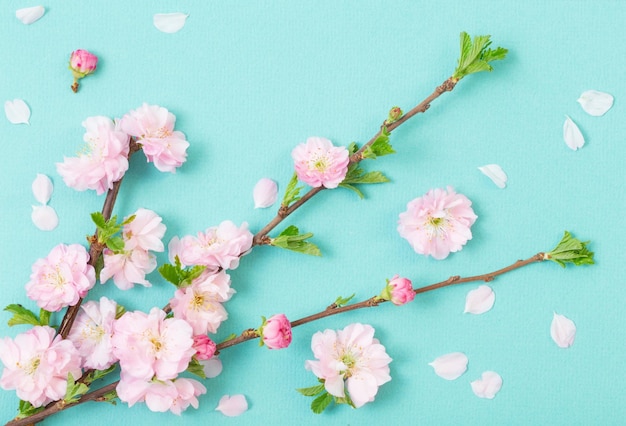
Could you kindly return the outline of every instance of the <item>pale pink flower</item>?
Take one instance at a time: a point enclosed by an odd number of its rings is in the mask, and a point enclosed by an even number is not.
[[[108,249],[104,249],[103,254],[104,262],[104,266],[100,273],[100,280],[102,284],[112,278],[115,285],[122,290],[127,290],[133,288],[135,283],[147,287],[151,287],[151,283],[145,279],[146,274],[150,273],[155,269],[157,265],[155,256],[148,252],[140,249],[136,249],[128,252],[115,253]]]
[[[36,302],[39,307],[52,312],[56,312],[67,306],[73,306],[95,285],[95,269],[88,264],[89,255],[83,246],[76,244],[68,245],[60,244],[53,248],[46,258],[39,259],[33,264],[30,280],[26,285],[27,296]]]
[[[235,292],[230,286],[230,276],[223,271],[216,273],[204,273],[193,281],[191,285],[177,290],[169,302],[175,317],[187,321],[191,326],[195,335],[210,333],[215,333],[222,322],[228,318],[228,314],[222,304],[230,299]]]
[[[149,250],[159,252],[164,251],[164,245],[162,239],[166,231],[166,227],[162,222],[162,218],[151,210],[140,208],[134,214],[135,218],[129,223],[124,225],[122,233],[124,241],[124,250],[133,250],[137,248],[145,251]]]
[[[344,147],[334,147],[330,140],[320,137],[309,137],[305,143],[300,144],[293,149],[292,153],[292,157],[295,163],[295,170],[299,180],[313,187],[318,187],[323,186],[327,188],[336,188],[345,177],[348,169],[349,159],[349,151]]]
[[[83,138],[86,143],[84,152],[79,153],[77,157],[64,158],[64,162],[56,164],[58,172],[68,186],[80,191],[91,189],[100,194],[113,187],[113,183],[121,179],[128,168],[129,139],[128,135],[117,130],[114,123],[110,118],[101,116],[88,117],[82,124],[86,131]]]
[[[292,340],[292,331],[290,322],[284,314],[278,314],[268,318],[261,329],[262,341],[269,349],[280,349],[288,347]]]
[[[200,335],[195,335],[193,347],[196,351],[195,358],[200,361],[200,360],[205,361],[211,359],[215,353],[216,349],[216,345],[205,333]]]
[[[159,380],[173,379],[181,372],[185,370],[194,354],[192,328],[186,321],[175,318],[166,318],[166,312],[154,307],[148,314],[139,311],[127,312],[114,323],[113,346],[114,355],[119,359],[122,371],[129,377],[146,381],[155,378]]]
[[[197,265],[205,265],[209,270],[226,269],[234,269],[238,266],[240,256],[244,255],[252,247],[253,235],[248,229],[248,225],[245,221],[239,228],[231,221],[223,221],[219,226],[208,228],[204,233],[200,232],[195,236],[185,236],[179,240],[177,239],[171,242],[169,248],[175,252],[182,264],[186,266]],[[170,258],[174,257],[170,253]]]
[[[186,151],[189,145],[181,131],[174,131],[175,116],[166,109],[155,105],[149,105],[145,104],[125,115],[120,122],[121,129],[130,135],[136,137],[138,143],[142,145],[142,149],[148,161],[153,162],[158,170],[165,172],[173,172],[185,162],[187,155]]]
[[[113,328],[116,316],[117,302],[102,296],[99,302],[93,301],[89,301],[81,305],[81,310],[76,319],[67,339],[73,342],[83,359],[83,367],[88,369],[105,370],[118,360],[113,354],[112,338],[113,336]]]
[[[147,406],[151,411],[158,412],[163,412],[170,411],[178,416],[191,405],[195,408],[199,406],[198,396],[206,393],[206,388],[199,382],[193,379],[181,378],[174,380],[160,380],[144,381],[132,378],[123,377],[118,384],[116,388],[119,399],[128,403],[130,407],[139,402],[145,402]]]
[[[13,339],[7,337],[0,340],[0,359],[5,366],[0,381],[0,387],[5,390],[15,389],[18,397],[22,400],[28,401],[35,407],[40,407],[52,401],[62,399],[66,391],[68,374],[72,374],[75,379],[79,378],[82,373],[80,366],[80,355],[70,340],[62,340],[61,336],[55,336],[56,332],[53,328],[46,326],[35,326],[27,332],[20,334]]]
[[[391,301],[394,304],[399,306],[405,304],[414,300],[415,292],[409,279],[395,275],[388,283],[381,295],[383,299]]]
[[[443,189],[432,189],[423,196],[410,201],[407,205],[407,210],[399,215],[398,231],[401,237],[405,238],[417,253],[431,256],[436,259],[444,259],[452,252],[457,252],[473,237],[470,229],[477,217],[471,207],[471,201],[462,194],[457,194],[452,187],[448,187],[447,191]]]
[[[324,380],[324,385],[327,392],[336,397],[345,397],[347,391],[355,407],[359,408],[366,403],[374,400],[379,386],[391,380],[388,365],[392,360],[387,354],[383,345],[373,337],[375,330],[369,325],[354,323],[341,330],[326,330],[313,335],[311,347],[317,361],[305,361],[305,368],[312,371],[318,378]]]

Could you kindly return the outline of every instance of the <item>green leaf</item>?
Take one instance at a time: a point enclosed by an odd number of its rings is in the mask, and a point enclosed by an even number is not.
[[[15,419],[22,419],[28,417],[37,413],[44,410],[45,406],[34,408],[30,402],[22,400],[20,400],[18,408],[18,414]]]
[[[117,392],[115,390],[111,390],[113,391],[108,392],[98,399],[98,402],[106,402],[111,404],[115,406],[116,405],[116,401],[114,400],[118,398]]]
[[[300,234],[298,228],[295,226],[291,225],[275,238],[271,240],[270,245],[305,254],[317,256],[321,256],[321,252],[316,245],[306,240],[314,236],[312,233]]]
[[[109,249],[115,253],[119,253],[123,251],[124,249],[124,240],[119,236],[115,236],[107,239],[106,244],[106,245]]]
[[[298,182],[298,178],[296,173],[294,173],[290,181],[287,186],[281,205],[287,207],[300,199],[299,195],[301,190],[304,186],[297,186]]]
[[[365,173],[362,168],[360,168],[358,164],[352,163],[349,168],[345,178],[338,186],[354,191],[362,200],[364,196],[358,188],[353,185],[357,184],[372,184],[389,182],[389,180],[382,172],[378,171],[369,172]]]
[[[576,266],[595,263],[593,258],[594,253],[587,249],[587,245],[590,241],[582,242],[575,238],[566,230],[562,239],[554,249],[544,255],[544,259],[553,261],[565,268],[567,263],[570,263]]]
[[[68,373],[67,386],[65,395],[63,399],[65,403],[71,403],[79,401],[81,396],[88,392],[89,387],[83,383],[79,382],[76,382],[71,373]]]
[[[87,385],[89,385],[95,381],[103,378],[107,375],[114,371],[115,371],[117,365],[115,364],[104,370],[92,370],[84,377],[83,382]]]
[[[199,362],[199,361],[194,358],[193,357],[186,370],[186,371],[199,377],[203,379],[206,379],[206,375],[205,375],[203,366]]]
[[[458,61],[458,65],[451,78],[457,81],[470,74],[483,71],[492,71],[492,67],[489,63],[496,60],[501,60],[505,58],[509,50],[499,47],[493,50],[488,47],[491,45],[490,35],[478,36],[474,37],[473,42],[467,33],[462,32],[460,36],[460,57]]]
[[[102,213],[98,212],[95,212],[91,214],[91,216],[92,220],[98,229],[104,229],[106,226],[106,221]]]
[[[176,265],[164,264],[159,267],[158,270],[162,277],[174,285],[178,288],[187,287],[193,282],[193,280],[200,276],[206,268],[206,266],[198,265],[191,267],[182,268],[180,261],[176,258]]]
[[[3,310],[13,313],[13,317],[8,321],[8,325],[11,326],[22,324],[34,325],[35,326],[41,325],[41,322],[39,318],[36,314],[19,304],[10,304]]]
[[[363,193],[356,187],[352,185],[344,183],[340,183],[339,186],[353,191],[358,195],[360,199],[364,199],[365,197]]]
[[[355,294],[354,292],[352,295],[346,298],[340,296],[335,300],[334,305],[337,307],[345,306],[346,305],[354,298]]]
[[[291,225],[288,227],[279,234],[279,236],[297,236],[299,232],[299,230],[295,225]]]
[[[159,272],[164,279],[176,286],[182,281],[182,279],[179,274],[180,268],[174,265],[168,264],[162,264],[158,269]]]
[[[136,216],[137,215],[133,214],[125,219],[121,224],[121,226],[123,226],[129,224],[133,221],[135,220]]]
[[[318,385],[306,388],[300,388],[296,389],[299,393],[305,396],[314,396],[320,393],[325,390],[325,387],[323,383]]]
[[[324,392],[318,397],[313,400],[311,404],[311,408],[314,413],[319,414],[323,412],[333,400],[333,397],[328,392]]]
[[[50,325],[50,322],[51,312],[46,310],[42,308],[41,310],[40,308],[40,312],[39,319],[40,317],[39,324],[43,326]]]
[[[383,126],[380,133],[373,143],[369,146],[367,146],[363,152],[363,158],[368,158],[375,159],[380,156],[383,156],[396,153],[389,142],[389,137],[390,133],[387,131],[386,127]]]

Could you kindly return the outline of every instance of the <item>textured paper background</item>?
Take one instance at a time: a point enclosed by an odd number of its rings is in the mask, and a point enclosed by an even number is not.
[[[49,426],[76,424],[271,424],[621,424],[625,415],[624,240],[624,192],[626,60],[626,4],[618,1],[436,2],[217,2],[167,1],[47,2],[44,18],[26,27],[13,16],[16,9],[35,4],[6,0],[0,6],[0,101],[23,98],[32,110],[31,125],[13,125],[0,116],[0,175],[1,305],[18,302],[34,308],[23,292],[33,262],[59,243],[81,242],[93,230],[88,213],[101,209],[103,197],[66,188],[53,165],[81,148],[84,118],[94,115],[118,117],[146,102],[165,106],[177,116],[177,126],[190,140],[189,161],[176,175],[160,174],[137,154],[121,191],[115,213],[124,216],[143,206],[159,212],[168,226],[167,237],[194,233],[225,220],[247,221],[255,232],[274,216],[274,210],[253,210],[252,187],[261,176],[278,180],[282,191],[292,172],[290,150],[311,135],[326,136],[338,144],[368,141],[393,104],[409,110],[452,73],[458,53],[458,33],[492,34],[494,43],[510,49],[509,57],[489,73],[471,76],[434,103],[431,109],[394,133],[391,140],[399,154],[365,164],[365,168],[383,170],[394,182],[365,188],[366,201],[345,190],[324,192],[286,222],[312,232],[325,256],[317,259],[266,247],[256,248],[231,275],[237,294],[227,306],[230,313],[216,340],[259,324],[260,316],[283,312],[292,320],[323,309],[338,296],[356,292],[359,301],[379,292],[386,279],[399,272],[419,286],[454,276],[488,272],[552,247],[566,229],[592,242],[598,265],[574,270],[538,264],[495,280],[496,305],[483,316],[463,315],[465,294],[479,284],[446,289],[420,296],[413,305],[354,312],[297,328],[289,350],[271,352],[250,342],[223,352],[224,374],[209,382],[199,410],[189,409],[182,417],[148,412],[147,408],[90,404],[64,412],[46,421]],[[392,358],[392,381],[381,388],[375,402],[357,410],[339,405],[318,416],[309,412],[310,401],[293,390],[315,384],[315,377],[302,366],[311,356],[310,339],[313,332],[359,321],[371,324]],[[442,262],[416,255],[395,231],[397,216],[409,201],[431,188],[449,186],[470,197],[479,218],[467,247]],[[60,226],[49,234],[37,230],[30,221],[31,204],[36,204],[29,187],[37,172],[50,175],[56,186],[50,203],[60,216]],[[90,298],[108,294],[132,310],[165,305],[174,289],[152,273],[153,288],[121,292],[108,285],[96,288]],[[81,47],[100,56],[98,72],[83,81],[78,95],[70,91],[69,53]],[[439,355],[460,350],[469,356],[468,372],[452,383],[437,377],[427,363]],[[613,93],[616,105],[604,117],[590,117],[575,101],[588,88]],[[561,350],[550,339],[549,328],[554,310],[571,318],[579,329],[572,348]],[[504,380],[502,391],[491,401],[476,398],[468,384],[486,370],[498,371]],[[245,393],[251,410],[233,420],[213,411],[222,394]],[[189,12],[188,24],[177,34],[162,34],[151,25],[153,13]],[[569,151],[561,137],[566,113],[577,122],[588,142],[581,151]],[[476,169],[488,163],[499,163],[509,175],[509,186],[501,191]],[[14,392],[1,392],[0,407],[3,422],[13,418],[17,401]],[[14,336],[25,328],[7,328],[8,313],[1,315],[0,335]]]

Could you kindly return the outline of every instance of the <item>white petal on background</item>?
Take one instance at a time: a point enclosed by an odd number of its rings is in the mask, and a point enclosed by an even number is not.
[[[231,397],[225,394],[220,400],[215,410],[221,412],[226,416],[233,417],[238,416],[244,412],[248,409],[248,405],[244,395],[238,394]]]
[[[12,101],[6,101],[4,107],[6,116],[9,121],[14,124],[29,124],[29,120],[31,112],[29,108],[25,102],[21,99],[15,99]]]
[[[50,231],[56,228],[58,224],[59,220],[56,211],[52,207],[45,205],[39,206],[32,206],[33,210],[31,216],[32,221],[38,229],[45,231]]]
[[[461,376],[467,369],[468,359],[466,355],[460,352],[455,352],[440,356],[429,364],[434,370],[437,375],[447,380],[454,380]]]
[[[576,150],[582,147],[585,143],[584,138],[581,132],[576,124],[572,121],[570,117],[566,116],[566,119],[563,126],[563,137],[565,142],[570,149]]]
[[[569,348],[574,342],[576,331],[576,327],[573,321],[566,317],[565,316],[554,313],[551,325],[551,337],[558,346],[562,348]]]
[[[577,101],[580,104],[584,111],[593,116],[602,116],[612,107],[614,99],[612,95],[594,90],[589,90],[582,93]]]
[[[51,197],[53,190],[53,186],[52,182],[48,176],[38,173],[35,179],[32,184],[32,189],[35,199],[40,203],[44,205],[47,204]]]
[[[481,379],[471,382],[472,391],[473,391],[475,395],[481,398],[493,399],[500,390],[502,385],[502,379],[500,375],[492,371],[486,371],[482,373]]]
[[[261,178],[257,183],[254,188],[253,193],[253,197],[255,205],[255,208],[265,208],[269,207],[275,203],[277,199],[278,190],[276,182],[268,178]]]
[[[485,166],[477,167],[481,172],[487,176],[500,188],[505,188],[508,177],[499,165],[495,164],[490,164]]]
[[[204,360],[198,361],[203,367],[203,372],[207,378],[214,378],[221,374],[223,368],[221,360],[215,356],[208,360]]]
[[[31,7],[19,9],[16,12],[16,17],[23,23],[27,25],[33,23],[38,20],[43,16],[45,12],[45,8],[42,6],[34,6],[36,7]]]
[[[167,14],[155,14],[153,17],[153,23],[156,28],[161,31],[167,33],[176,33],[185,26],[186,20],[189,15],[182,13],[171,13]]]
[[[468,292],[465,305],[464,313],[479,314],[485,313],[493,307],[495,300],[495,294],[489,286],[485,285],[482,285],[477,288]]]

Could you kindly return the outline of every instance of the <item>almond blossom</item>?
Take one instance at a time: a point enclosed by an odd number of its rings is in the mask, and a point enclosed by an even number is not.
[[[388,365],[392,360],[387,354],[384,346],[374,337],[374,328],[369,325],[354,323],[341,330],[336,331],[327,329],[323,332],[318,332],[313,335],[311,347],[317,361],[309,360],[305,362],[305,368],[312,371],[319,379],[323,380],[326,391],[333,396],[342,398],[346,396],[346,389],[352,402],[356,408],[374,400],[379,386],[391,380]]]
[[[178,378],[174,380],[157,380],[145,381],[138,379],[123,376],[116,388],[117,396],[123,401],[128,403],[130,407],[139,402],[145,402],[147,406],[151,411],[158,412],[163,412],[170,411],[178,416],[191,405],[197,409],[199,405],[198,396],[206,393],[206,387],[196,380],[184,378]]]
[[[463,195],[456,193],[452,187],[448,187],[447,191],[443,189],[432,189],[423,196],[410,201],[407,205],[407,210],[399,215],[398,231],[401,237],[405,238],[417,253],[431,256],[436,259],[444,259],[452,252],[460,251],[466,243],[472,236],[470,229],[477,217],[471,207],[471,201]]]
[[[36,302],[39,307],[51,312],[56,312],[67,306],[73,306],[77,304],[80,298],[84,297],[95,284],[95,269],[88,263],[89,255],[84,247],[78,244],[67,245],[60,244],[53,248],[46,258],[39,259],[33,264],[30,280],[26,285],[27,296]]]
[[[138,248],[147,251],[149,250],[159,252],[164,251],[164,245],[162,239],[166,231],[166,227],[162,222],[162,218],[153,211],[148,209],[140,208],[132,215],[134,219],[124,225],[122,233],[124,241],[124,246],[125,250],[130,250]]]
[[[0,378],[0,387],[5,390],[15,389],[18,397],[22,400],[30,402],[35,408],[63,398],[67,387],[68,374],[75,378],[81,377],[82,372],[80,366],[80,355],[70,340],[65,340],[58,336],[53,328],[46,326],[36,326],[26,332],[18,335],[13,339],[6,337],[0,340],[0,359],[5,367]]]
[[[414,300],[415,296],[415,292],[412,286],[412,282],[408,278],[399,277],[399,275],[395,275],[390,281],[389,279],[387,285],[382,291],[380,296],[382,299],[391,301],[395,306],[401,306]]]
[[[102,284],[112,278],[115,285],[122,290],[127,290],[133,288],[135,284],[139,284],[149,288],[152,284],[146,280],[145,276],[156,268],[157,264],[155,256],[147,251],[138,249],[116,253],[108,249],[104,249],[103,254],[104,266],[100,273],[100,280]]]
[[[157,169],[163,172],[173,172],[185,162],[187,155],[186,151],[189,145],[183,133],[174,129],[176,117],[165,108],[155,105],[149,105],[145,103],[140,107],[126,114],[120,121],[120,127],[123,131],[137,139],[148,161],[154,163]]]
[[[282,349],[288,347],[292,340],[292,331],[290,322],[284,314],[277,314],[266,320],[261,328],[261,332],[260,332],[263,344],[270,349]]]
[[[56,164],[58,172],[62,177],[66,185],[79,191],[90,189],[95,190],[98,195],[113,187],[113,183],[121,179],[128,168],[129,138],[127,134],[118,130],[110,118],[102,116],[94,116],[86,119],[82,124],[86,131],[83,138],[86,143],[85,149],[76,157],[64,158],[64,162]]]
[[[299,180],[313,187],[336,188],[344,179],[348,170],[349,158],[349,151],[344,147],[335,147],[330,140],[320,137],[309,137],[305,143],[300,144],[293,149],[292,153],[292,157],[295,163],[295,170]]]
[[[216,345],[205,333],[200,335],[195,335],[193,338],[194,341],[193,346],[196,352],[194,356],[196,360],[200,361],[204,361],[208,360],[212,358],[216,351]]]

